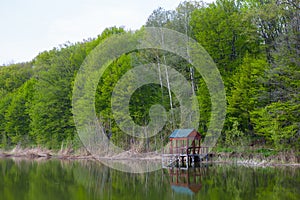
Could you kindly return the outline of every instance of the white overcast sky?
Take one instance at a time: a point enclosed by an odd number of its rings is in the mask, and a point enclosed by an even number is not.
[[[0,0],[0,65],[5,64],[29,61],[33,59],[38,53],[45,50],[49,50],[68,41],[73,42],[77,42],[89,38],[93,38],[100,34],[106,27],[118,26],[124,26],[126,30],[135,30],[144,25],[148,17],[155,8],[162,7],[168,10],[176,8],[182,0]],[[213,0],[203,0],[210,3]]]

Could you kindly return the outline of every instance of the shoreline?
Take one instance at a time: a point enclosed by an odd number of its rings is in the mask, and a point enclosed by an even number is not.
[[[119,155],[116,155],[112,157],[99,157],[97,158],[86,152],[77,153],[66,151],[62,151],[54,152],[50,150],[38,148],[28,149],[16,149],[16,148],[10,151],[6,151],[0,150],[0,159],[11,158],[18,158],[32,160],[47,160],[51,159],[68,160],[81,160],[106,161],[122,161],[127,160],[134,161],[132,160],[143,161],[152,161],[154,162],[161,161],[162,155],[158,153],[150,153],[145,157],[137,156],[137,152],[127,151]],[[260,167],[300,167],[300,163],[295,161],[295,159],[289,162],[286,160],[282,160],[282,155],[278,155],[270,157],[263,157],[259,154],[251,154],[247,156],[243,154],[227,153],[222,152],[218,153],[211,153],[209,157],[208,161],[203,161],[203,163],[222,164],[236,164],[241,166]]]

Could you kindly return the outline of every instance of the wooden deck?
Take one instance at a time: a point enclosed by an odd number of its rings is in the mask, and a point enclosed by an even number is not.
[[[191,148],[187,148],[185,149],[181,148],[180,151],[176,151],[171,153],[164,153],[162,156],[162,164],[163,168],[167,168],[175,166],[177,167],[186,168],[193,167],[195,163],[200,162],[204,161],[202,160],[207,160],[209,151],[209,147],[200,147],[198,151],[194,152],[188,150]]]

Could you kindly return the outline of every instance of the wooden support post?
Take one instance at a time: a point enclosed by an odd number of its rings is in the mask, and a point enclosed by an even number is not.
[[[188,147],[189,143],[189,139],[187,137],[186,144],[187,142],[186,147],[186,154],[188,154],[188,149],[189,145]]]

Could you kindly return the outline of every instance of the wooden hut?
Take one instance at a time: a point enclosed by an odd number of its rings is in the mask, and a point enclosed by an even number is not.
[[[170,157],[168,164],[169,165],[172,163],[176,162],[178,164],[180,163],[188,167],[189,165],[194,163],[200,161],[201,138],[201,134],[194,129],[177,129],[173,131],[169,137],[170,143],[168,157]]]
[[[201,142],[201,136],[199,132],[198,132],[194,129],[175,129],[169,137],[170,143],[170,154],[176,154],[180,155],[184,154],[188,155],[195,154],[199,154]]]
[[[168,149],[164,149],[162,156],[162,164],[164,168],[172,167],[174,166],[181,167],[188,167],[192,165],[194,166],[195,162],[199,162],[205,158],[208,158],[209,147],[205,147],[201,146],[201,134],[194,129],[175,129],[169,137],[169,145]]]

